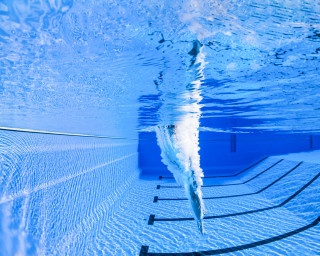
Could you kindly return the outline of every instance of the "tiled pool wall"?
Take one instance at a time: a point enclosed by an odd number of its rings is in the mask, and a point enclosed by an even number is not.
[[[0,159],[1,163],[0,182],[0,255],[58,255],[68,248],[70,244],[80,241],[73,245],[74,252],[81,254],[85,248],[82,243],[86,241],[85,236],[94,236],[95,231],[114,213],[114,206],[118,204],[121,196],[139,176],[137,149],[137,141],[88,138],[0,131]]]

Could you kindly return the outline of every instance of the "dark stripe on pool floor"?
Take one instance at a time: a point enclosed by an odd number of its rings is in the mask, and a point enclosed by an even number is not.
[[[203,177],[206,178],[221,178],[234,177],[250,169],[263,161],[269,157],[267,156],[250,166],[236,174],[225,176],[213,176]],[[166,179],[174,179],[174,177],[167,177],[159,176],[159,180]]]
[[[254,213],[265,211],[273,209],[282,207],[293,199],[298,195],[305,189],[310,185],[320,176],[320,171],[316,176],[307,183],[292,195],[285,200],[281,203],[277,205],[259,209],[236,213],[221,215],[217,215],[204,217],[204,219],[214,219],[230,217],[237,216]],[[155,221],[191,221],[195,219],[193,218],[155,218],[155,215],[150,215],[149,218],[148,225],[153,225]]]
[[[207,187],[216,187],[227,186],[240,185],[245,184],[253,180],[261,175],[271,169],[278,164],[284,160],[285,159],[282,159],[280,160],[261,172],[255,176],[246,181],[239,183],[233,183],[223,184],[205,185],[201,186],[202,188]],[[160,187],[165,188],[182,188],[182,186],[165,186],[157,185],[157,189],[160,189]]]
[[[320,216],[311,223],[307,225],[289,232],[283,234],[278,236],[276,236],[266,239],[251,243],[238,246],[231,247],[220,249],[196,252],[174,253],[148,253],[149,247],[150,246],[142,246],[140,252],[139,256],[195,256],[214,255],[234,252],[252,248],[263,245],[278,241],[284,239],[302,232],[311,228],[319,224],[320,220]]]
[[[217,199],[230,198],[246,196],[259,194],[260,193],[267,189],[276,183],[289,174],[300,166],[303,162],[298,163],[298,164],[283,175],[274,181],[270,184],[256,192],[249,193],[243,194],[231,195],[227,196],[213,197],[203,197],[203,199],[209,200],[213,199]],[[182,201],[189,200],[186,198],[160,198],[157,196],[155,196],[153,202],[155,203],[159,201]]]

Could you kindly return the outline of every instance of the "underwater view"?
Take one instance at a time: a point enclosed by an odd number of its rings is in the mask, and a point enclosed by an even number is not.
[[[0,0],[0,256],[41,255],[116,255],[162,256],[243,255],[320,255],[320,4],[320,0],[180,0],[176,1],[134,0]]]

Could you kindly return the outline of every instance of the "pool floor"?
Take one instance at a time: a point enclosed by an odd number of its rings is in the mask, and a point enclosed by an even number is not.
[[[319,226],[317,221],[319,213],[320,182],[319,178],[320,164],[284,160],[274,157],[270,157],[238,176],[231,178],[220,178],[204,179],[203,191],[206,209],[205,220],[205,235],[199,234],[195,221],[191,220],[192,213],[183,191],[172,179],[153,177],[137,180],[122,196],[121,200],[116,202],[117,208],[112,215],[104,216],[106,225],[94,233],[98,236],[86,238],[86,254],[95,253],[107,255],[213,255],[226,253],[232,255],[314,255],[320,252]],[[69,239],[70,243],[64,245],[65,252],[71,253],[77,247],[76,236],[82,236],[81,232],[77,232],[73,239]],[[102,216],[107,213],[96,212]],[[95,228],[93,222],[90,228]]]

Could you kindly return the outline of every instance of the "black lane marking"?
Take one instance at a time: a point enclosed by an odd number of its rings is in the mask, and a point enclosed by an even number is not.
[[[174,253],[148,253],[149,246],[142,246],[140,252],[139,256],[195,256],[214,255],[240,251],[253,248],[281,240],[297,234],[307,230],[319,224],[320,220],[320,216],[318,216],[313,222],[307,225],[289,232],[276,236],[266,239],[255,242],[242,245],[220,249],[196,252]]]
[[[253,210],[242,212],[229,214],[219,215],[207,216],[203,218],[205,219],[214,219],[230,217],[237,216],[254,213],[259,212],[261,212],[273,209],[282,207],[298,195],[306,188],[312,183],[320,176],[320,171],[314,178],[307,183],[301,188],[292,195],[286,199],[286,200],[279,204],[275,206],[272,206],[264,208]],[[155,218],[155,215],[152,215],[152,222],[150,218],[149,219],[148,225],[153,225],[155,221],[190,221],[195,219],[193,218]]]
[[[282,159],[280,160],[269,167],[255,176],[244,182],[238,183],[225,184],[211,185],[205,185],[201,187],[210,187],[223,186],[227,186],[240,185],[245,184],[253,180],[261,175],[271,169],[278,164],[284,160],[285,159]]]
[[[280,160],[266,169],[255,176],[244,182],[238,183],[219,184],[211,185],[205,185],[201,186],[202,188],[205,187],[216,187],[227,186],[240,185],[245,184],[253,180],[261,175],[271,169],[278,164],[284,160],[285,159],[282,159]],[[157,189],[160,189],[160,187],[165,188],[182,188],[182,186],[163,186],[157,185]]]
[[[250,166],[236,174],[225,176],[215,176],[203,177],[206,178],[219,178],[234,177],[250,169],[263,161],[269,157],[267,156]],[[167,177],[159,176],[159,180],[166,179],[174,179],[174,177]]]
[[[142,246],[140,252],[139,256],[147,256],[148,254],[148,252],[149,246]]]
[[[243,194],[234,195],[215,197],[204,197],[202,198],[208,200],[213,199],[218,199],[229,198],[240,197],[245,196],[258,194],[262,192],[270,187],[276,183],[289,174],[301,165],[303,162],[298,163],[298,164],[283,175],[274,181],[270,184],[256,192]],[[156,202],[161,201],[180,201],[189,200],[186,198],[158,198],[158,196]]]
[[[148,225],[153,225],[155,217],[155,215],[151,215],[149,216]]]

